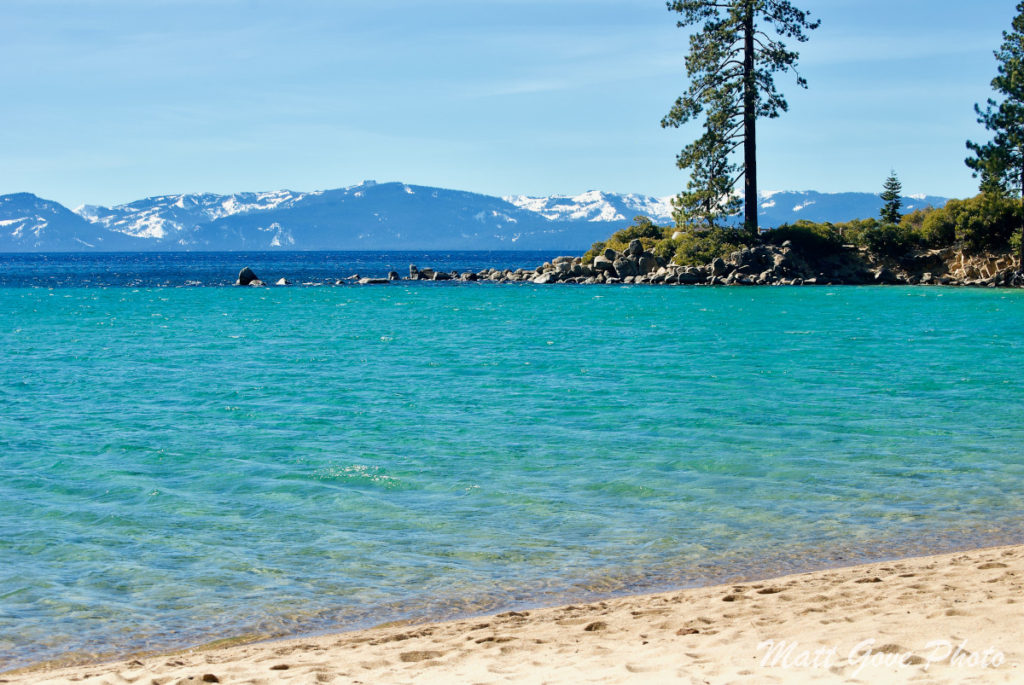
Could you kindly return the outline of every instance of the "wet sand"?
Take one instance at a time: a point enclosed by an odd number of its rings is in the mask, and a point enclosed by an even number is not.
[[[889,682],[1008,683],[1024,681],[1024,545],[909,559],[788,576],[764,581],[613,599],[588,604],[515,612],[451,622],[392,626],[316,637],[189,651],[104,664],[52,670],[40,669],[0,674],[0,683],[135,683],[156,684],[216,682],[227,683],[712,683]]]

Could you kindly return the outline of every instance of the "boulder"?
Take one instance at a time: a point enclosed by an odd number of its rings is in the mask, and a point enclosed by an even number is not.
[[[887,267],[882,266],[874,271],[873,276],[874,282],[880,284],[894,284],[898,282],[896,275]]]
[[[714,277],[719,277],[724,276],[728,272],[728,268],[724,260],[720,258],[715,258],[711,264],[711,275]]]
[[[605,256],[599,256],[594,258],[593,267],[594,271],[600,273],[606,272],[613,276],[617,275],[614,265],[614,263]]]
[[[623,278],[630,276],[635,276],[639,274],[639,266],[635,258],[625,256],[616,260],[613,264],[615,270],[619,277]]]
[[[293,284],[285,278],[282,278],[277,281],[275,285],[280,286],[289,286]]]
[[[535,284],[543,285],[552,283],[556,282],[555,274],[548,272],[535,277],[532,281]]]
[[[627,254],[635,258],[639,258],[643,254],[644,250],[642,243],[638,238],[631,240],[627,249]]]
[[[419,271],[416,265],[410,264],[409,267],[409,280],[419,280]]]
[[[433,280],[435,275],[434,270],[430,268],[426,268],[419,271],[419,280]]]
[[[449,273],[441,272],[436,272],[432,274],[432,280],[437,281],[448,281],[452,279],[451,275]]]
[[[390,281],[396,281],[400,280],[400,275],[395,271],[390,271],[387,278]]]
[[[614,262],[620,256],[618,252],[611,248],[607,248],[604,253],[604,257],[610,262]]]
[[[237,285],[244,286],[248,286],[253,281],[258,280],[258,278],[250,267],[244,267],[239,273],[237,283]]]
[[[249,287],[266,287],[266,283],[259,279],[253,279],[248,284]]]
[[[362,278],[357,282],[361,285],[381,285],[390,283],[389,279],[383,278]]]
[[[658,270],[659,266],[657,260],[653,254],[649,252],[645,252],[640,255],[638,262],[638,269],[641,274],[649,274]]]

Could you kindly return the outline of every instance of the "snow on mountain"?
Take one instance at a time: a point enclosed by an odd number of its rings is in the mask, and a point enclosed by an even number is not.
[[[0,196],[0,251],[165,250],[452,250],[549,249],[579,252],[630,223],[635,216],[644,215],[662,225],[672,225],[672,198],[592,191],[577,195],[497,197],[432,187],[367,181],[347,188],[314,192],[280,191],[223,195],[205,193],[159,196],[112,207],[82,206],[74,213],[60,205],[26,193]],[[882,203],[878,195],[867,193],[819,193],[812,191],[769,191],[760,194],[759,224],[766,228],[801,220],[838,222],[878,215]],[[904,211],[944,204],[945,198],[918,196],[904,199]]]
[[[134,239],[89,222],[58,203],[41,198],[29,193],[17,193],[0,196],[0,252],[41,252],[52,251],[119,250],[142,249]]]
[[[86,205],[75,210],[83,218],[117,232],[137,237],[176,242],[188,245],[187,236],[182,243],[178,236],[200,226],[230,216],[290,208],[306,198],[321,195],[323,191],[304,193],[283,190],[274,192],[242,193],[227,196],[211,194],[188,194],[153,197],[109,208]]]
[[[838,223],[860,218],[878,218],[883,203],[879,195],[868,193],[824,193],[813,191],[766,191],[759,194],[759,224],[763,227],[775,227],[800,220]],[[941,207],[947,202],[946,198],[934,196],[918,195],[903,198],[902,212],[907,213],[928,207]]]
[[[559,195],[547,197],[534,197],[522,195],[505,196],[503,199],[519,208],[539,214],[552,221],[562,220],[600,222],[629,221],[638,215],[648,216],[656,222],[667,223],[672,221],[672,197],[662,198],[634,194],[622,195],[597,191],[590,191],[579,195],[573,196]]]

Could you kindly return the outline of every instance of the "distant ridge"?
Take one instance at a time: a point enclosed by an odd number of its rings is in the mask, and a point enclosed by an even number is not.
[[[534,197],[521,195],[499,197],[432,187],[369,181],[345,188],[311,192],[281,191],[222,195],[202,193],[153,197],[113,207],[85,205],[74,210],[25,192],[0,196],[0,252],[322,250],[556,250],[580,252],[642,214],[661,224],[671,224],[671,198],[593,191],[573,196]],[[877,215],[882,201],[871,193],[827,193],[783,191],[761,193],[761,226],[775,226],[800,219],[837,222]],[[904,210],[945,204],[946,198],[923,196],[904,199]]]

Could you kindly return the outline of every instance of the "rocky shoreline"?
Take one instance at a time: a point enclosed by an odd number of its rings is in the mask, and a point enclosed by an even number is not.
[[[952,249],[932,251],[913,255],[898,263],[873,260],[865,253],[851,247],[843,254],[816,261],[800,255],[788,241],[778,245],[762,245],[733,252],[728,258],[718,258],[704,266],[681,266],[673,264],[645,249],[640,240],[633,240],[625,251],[606,250],[588,263],[581,257],[558,257],[534,269],[487,269],[477,272],[447,272],[410,265],[407,279],[392,270],[386,278],[362,278],[357,275],[338,280],[337,284],[379,285],[400,281],[437,281],[590,285],[607,284],[763,286],[843,285],[930,285],[984,287],[1024,287],[1024,275],[1016,267],[1014,257],[1007,255],[970,256]],[[258,287],[267,285],[247,267],[240,272],[237,285]],[[283,278],[276,282],[279,287],[292,284]]]

